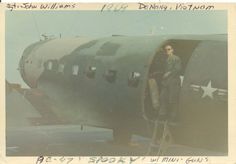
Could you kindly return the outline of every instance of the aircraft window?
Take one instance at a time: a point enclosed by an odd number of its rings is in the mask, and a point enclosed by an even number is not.
[[[52,70],[53,63],[51,62],[53,61],[49,61],[47,67],[48,70]]]
[[[74,65],[72,69],[73,69],[72,75],[73,74],[74,75],[78,75],[79,70],[79,66],[78,65]]]
[[[59,64],[58,72],[63,73],[64,69],[64,65],[63,64]]]
[[[90,66],[87,71],[86,74],[88,78],[94,78],[96,73],[96,67],[92,66]]]
[[[110,82],[110,83],[115,82],[116,78],[117,72],[116,70],[109,69],[111,70],[106,71],[104,76],[107,81]]]
[[[135,87],[137,87],[139,83],[141,75],[139,72],[131,72],[129,76],[128,82],[128,86]]]

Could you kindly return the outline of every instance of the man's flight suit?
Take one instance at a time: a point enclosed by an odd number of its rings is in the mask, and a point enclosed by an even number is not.
[[[170,55],[172,56],[167,57],[165,61],[164,72],[164,76],[165,74],[165,73],[169,72],[169,75],[166,77],[163,76],[161,84],[160,103],[159,117],[162,119],[166,119],[164,118],[169,117],[172,119],[175,119],[177,114],[179,97],[179,94],[181,82],[179,75],[180,77],[181,65],[181,61],[179,57],[175,55]]]

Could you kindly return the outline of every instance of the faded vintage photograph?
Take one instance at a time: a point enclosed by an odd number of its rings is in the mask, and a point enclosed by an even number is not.
[[[101,12],[100,10],[68,11],[20,11],[5,11],[5,54],[6,100],[6,156],[144,156],[228,156],[228,89],[227,10],[197,11],[140,11],[130,10],[119,12]]]

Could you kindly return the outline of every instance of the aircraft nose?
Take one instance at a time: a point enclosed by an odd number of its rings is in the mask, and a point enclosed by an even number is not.
[[[22,78],[25,82],[27,85],[31,87],[31,84],[30,83],[27,79],[26,74],[24,69],[25,65],[25,61],[26,63],[25,59],[25,55],[24,52],[19,62],[18,69]]]
[[[33,80],[32,82],[32,78],[28,78],[30,77],[29,72],[27,75],[26,68],[26,64],[31,64],[31,65],[33,64],[29,62],[29,58],[32,54],[32,51],[35,46],[34,44],[32,45],[31,45],[25,49],[23,53],[19,62],[18,69],[22,78],[27,85],[32,88],[36,87],[35,86]]]

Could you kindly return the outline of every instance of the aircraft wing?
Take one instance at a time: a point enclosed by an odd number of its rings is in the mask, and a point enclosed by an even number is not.
[[[7,126],[24,126],[29,125],[27,126],[38,125],[49,125],[62,124],[66,124],[66,122],[60,119],[52,112],[52,108],[56,107],[49,101],[48,97],[39,90],[38,89],[22,88],[21,88],[19,84],[11,84],[8,82],[6,82],[6,108]]]

